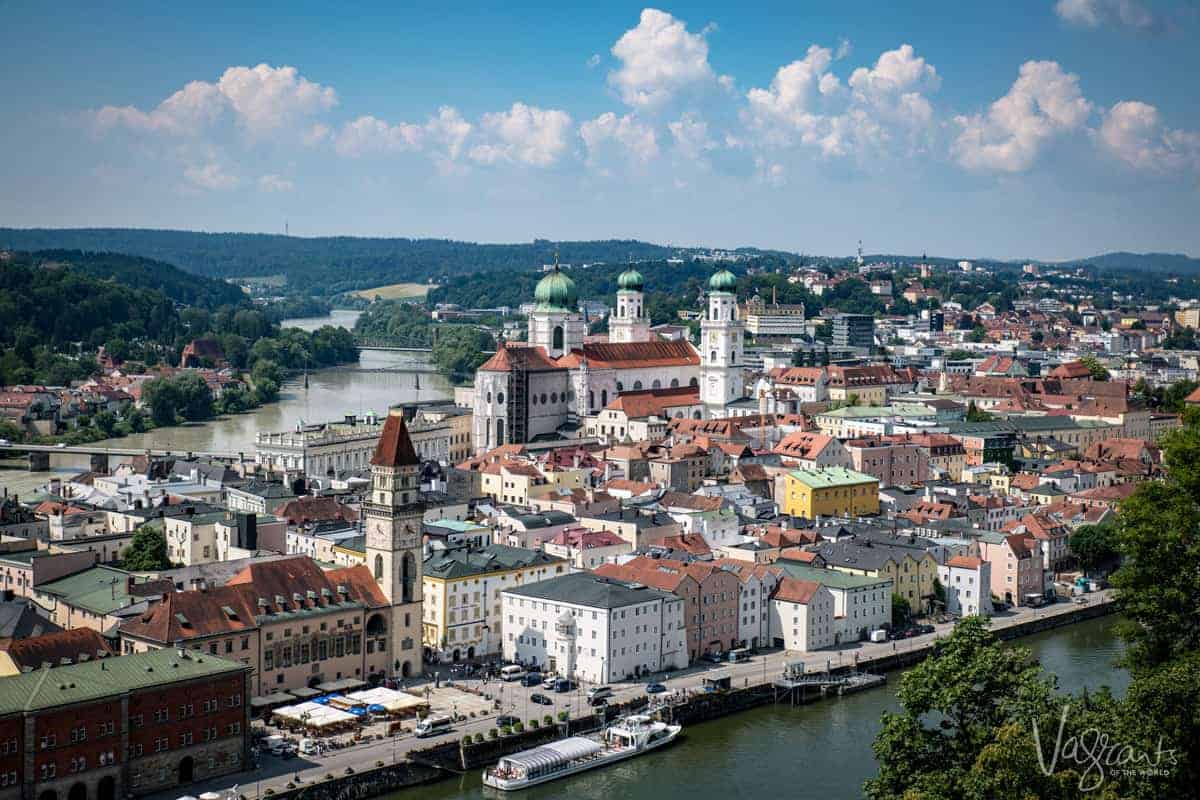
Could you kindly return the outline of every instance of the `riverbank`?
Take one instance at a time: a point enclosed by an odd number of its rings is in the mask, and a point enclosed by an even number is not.
[[[871,747],[881,713],[895,709],[894,679],[875,690],[854,693],[814,692],[807,701],[791,703],[786,696],[753,700],[756,685],[772,686],[787,663],[803,660],[810,671],[819,671],[827,662],[835,673],[853,672],[854,654],[859,653],[860,667],[873,659],[880,670],[904,668],[928,655],[932,637],[925,641],[906,640],[895,644],[900,657],[874,651],[861,646],[850,650],[804,654],[766,653],[745,664],[698,667],[662,680],[674,691],[701,698],[672,713],[689,715],[684,740],[674,746],[668,760],[647,757],[571,780],[572,796],[600,800],[617,793],[635,800],[661,800],[682,795],[697,800],[686,788],[697,784],[697,772],[705,773],[699,796],[717,798],[750,794],[795,794],[795,785],[807,786],[804,796],[857,797],[862,782],[874,772]],[[317,789],[330,773],[352,800],[363,800],[345,782],[357,785],[355,777],[415,757],[423,763],[441,760],[442,770],[437,779],[416,771],[402,773],[421,783],[424,800],[489,797],[477,780],[481,754],[493,761],[505,752],[536,745],[536,736],[555,736],[545,730],[519,738],[487,739],[495,721],[490,717],[465,721],[443,740],[418,740],[408,735],[308,759],[287,762],[266,758],[260,771],[261,785],[245,783],[241,790],[248,798],[268,791],[286,798],[286,784],[299,773],[306,799],[331,800],[326,789]],[[1030,642],[1036,656],[1071,689],[1112,685],[1119,692],[1128,680],[1126,674],[1111,667],[1122,646],[1112,629],[1110,602],[1081,607],[1066,603],[993,620],[1000,638],[1020,638]],[[737,709],[729,699],[701,712],[716,696],[699,692],[704,678],[717,670],[731,670]],[[621,703],[647,702],[641,684],[614,686]],[[562,785],[552,785],[522,795],[529,798],[561,797]],[[462,736],[480,734],[485,741],[462,746]],[[572,730],[588,722],[585,714],[575,713]],[[227,784],[195,787],[193,793],[224,788]],[[519,688],[509,684],[502,689],[509,700]],[[503,712],[520,714],[520,698]],[[774,771],[764,771],[752,765],[772,762]],[[937,633],[947,635],[948,624]]]

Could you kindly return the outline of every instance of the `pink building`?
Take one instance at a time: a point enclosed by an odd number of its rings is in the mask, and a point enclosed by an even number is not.
[[[880,438],[865,437],[850,440],[845,443],[845,449],[849,452],[853,469],[877,478],[881,487],[922,483],[928,479],[928,457],[925,449],[916,442],[886,441]]]
[[[708,653],[720,653],[739,645],[739,601],[741,586],[737,575],[710,562],[686,562],[641,556],[621,565],[607,564],[597,569],[596,574],[621,580],[637,582],[673,593],[684,600],[689,657],[693,661]]]
[[[977,539],[974,546],[974,555],[990,563],[992,595],[1002,601],[1014,605],[1024,605],[1028,595],[1041,595],[1044,591],[1044,557],[1041,543],[1037,539],[1027,535],[987,532]]]

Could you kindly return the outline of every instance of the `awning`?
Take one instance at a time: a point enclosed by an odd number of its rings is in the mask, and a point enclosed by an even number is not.
[[[266,708],[294,703],[296,699],[293,695],[285,692],[276,692],[271,694],[252,698],[250,702],[251,707],[256,708]]]
[[[346,696],[352,701],[370,706],[379,706],[391,713],[399,713],[423,707],[428,705],[428,700],[403,692],[382,687],[373,688],[352,693]]]
[[[337,680],[321,683],[316,688],[325,693],[331,693],[346,692],[361,688],[367,685],[365,681],[354,678],[345,678]]]
[[[303,687],[287,690],[287,693],[298,699],[305,700],[313,698],[325,693],[315,688]]]
[[[274,716],[282,719],[301,724],[309,728],[319,729],[334,725],[357,721],[357,716],[332,707],[309,702],[291,706],[285,706],[274,710]]]

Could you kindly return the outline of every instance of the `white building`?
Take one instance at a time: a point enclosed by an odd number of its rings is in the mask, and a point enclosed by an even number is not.
[[[741,646],[755,648],[772,646],[770,628],[770,598],[785,575],[783,570],[774,566],[726,558],[717,561],[720,567],[737,575],[740,582],[737,638]]]
[[[870,632],[891,623],[891,597],[893,590],[892,578],[854,575],[831,569],[824,569],[797,562],[782,560],[777,562],[790,577],[821,584],[833,597],[834,645],[866,639]]]
[[[527,664],[547,671],[594,684],[603,684],[665,670],[682,669],[688,662],[683,600],[673,594],[644,586],[601,577],[587,572],[574,572],[556,578],[504,590],[501,595],[504,632],[503,655],[506,660]]]
[[[743,397],[743,324],[736,313],[736,277],[725,269],[717,272],[709,282],[709,308],[702,324],[705,343],[701,353],[687,340],[664,340],[652,332],[645,314],[641,275],[631,269],[620,275],[617,305],[610,320],[609,342],[585,343],[586,326],[574,281],[556,267],[537,284],[525,343],[500,344],[497,351],[476,373],[473,397],[473,441],[476,452],[506,444],[528,442],[539,436],[576,431],[583,420],[595,416],[622,392],[700,386],[705,414],[722,416],[728,404]]]
[[[974,615],[991,616],[993,612],[991,601],[991,564],[978,558],[967,556],[954,556],[938,567],[938,579],[945,589],[947,613],[958,616],[969,616]]]
[[[774,645],[795,652],[807,652],[832,646],[835,642],[833,614],[834,600],[828,589],[815,582],[785,577],[776,588],[770,602],[770,633]]]
[[[298,425],[294,431],[256,433],[255,438],[256,461],[270,471],[297,473],[315,477],[324,477],[348,470],[364,470],[369,468],[369,462],[382,431],[382,422],[372,414],[360,418],[350,414],[340,421]]]

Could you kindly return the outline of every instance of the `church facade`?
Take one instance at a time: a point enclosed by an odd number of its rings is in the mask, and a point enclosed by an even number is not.
[[[596,415],[624,392],[695,387],[707,416],[723,416],[728,405],[743,398],[743,323],[738,312],[735,275],[724,269],[708,281],[708,300],[699,349],[688,341],[665,341],[652,333],[644,304],[644,277],[631,267],[619,276],[616,304],[610,315],[608,342],[585,342],[587,323],[578,309],[578,295],[574,282],[556,266],[535,289],[535,307],[529,318],[526,343],[501,343],[496,354],[476,371],[472,438],[477,453],[505,444],[571,436],[584,418]]]

